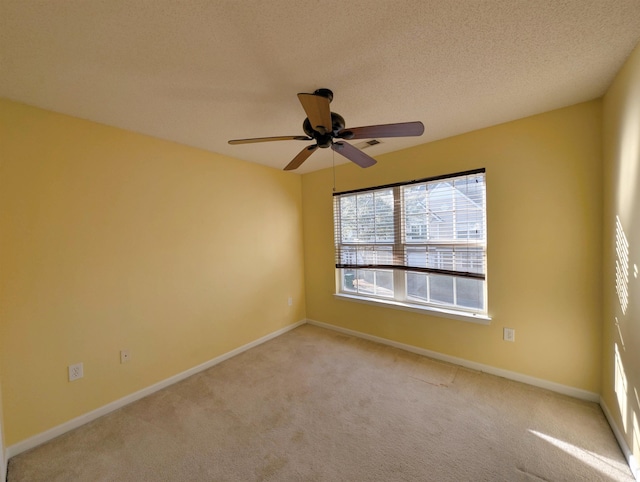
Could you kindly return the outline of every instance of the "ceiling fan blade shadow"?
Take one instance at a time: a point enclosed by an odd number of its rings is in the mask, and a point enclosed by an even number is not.
[[[421,136],[424,132],[424,126],[422,122],[418,121],[414,122],[410,122],[390,124],[367,126],[343,129],[336,136],[347,139],[360,139],[392,137]]]
[[[310,141],[314,139],[306,136],[276,136],[274,137],[265,137],[255,138],[239,139],[229,140],[228,143],[232,145],[265,142],[287,140],[297,140]]]
[[[284,169],[285,171],[294,170],[298,168],[318,147],[317,144],[315,144],[304,148]]]
[[[303,93],[298,93],[298,98],[311,124],[311,127],[322,134],[326,134],[332,131],[332,124],[330,108],[330,100],[326,97],[319,95]]]
[[[359,166],[363,168],[366,168],[376,164],[377,161],[359,149],[348,143],[344,142],[335,142],[331,147],[334,151],[345,157]]]

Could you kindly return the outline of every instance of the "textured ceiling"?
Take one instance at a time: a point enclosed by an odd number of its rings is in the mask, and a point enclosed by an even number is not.
[[[420,138],[387,139],[366,151],[372,156],[600,97],[640,38],[640,0],[348,0],[195,1],[161,0],[54,1],[0,0],[0,97],[170,140],[282,169],[306,144],[296,141],[229,146],[227,140],[236,138],[302,134],[304,114],[295,94],[325,87],[335,91],[331,108],[345,117],[347,127],[419,120],[425,124],[425,134]],[[331,166],[333,150],[326,149],[315,152],[297,172],[307,172]],[[348,162],[336,154],[335,163]]]

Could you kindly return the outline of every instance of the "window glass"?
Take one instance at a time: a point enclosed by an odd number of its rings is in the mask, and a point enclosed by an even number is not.
[[[486,235],[485,178],[484,169],[435,178],[333,195],[336,236],[336,267],[339,271],[339,291],[367,298],[388,298],[398,301],[452,308],[475,312],[486,313]]]

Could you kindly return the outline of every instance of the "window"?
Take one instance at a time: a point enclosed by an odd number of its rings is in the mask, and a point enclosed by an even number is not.
[[[485,169],[471,171],[433,178],[334,194],[334,214],[337,284],[337,292],[368,300],[390,301],[404,305],[439,308],[474,314],[486,314],[486,268]]]

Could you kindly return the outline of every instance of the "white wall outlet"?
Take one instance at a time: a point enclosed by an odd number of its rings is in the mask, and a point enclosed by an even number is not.
[[[121,364],[125,363],[129,361],[131,356],[130,352],[131,351],[127,349],[125,350],[121,350],[120,353],[120,360]]]
[[[509,328],[504,328],[503,331],[503,340],[511,342],[515,342],[515,329]]]
[[[83,362],[71,365],[68,366],[68,375],[69,381],[73,381],[83,377]]]
[[[293,302],[293,301],[292,297],[288,297],[288,306],[292,306]]]

